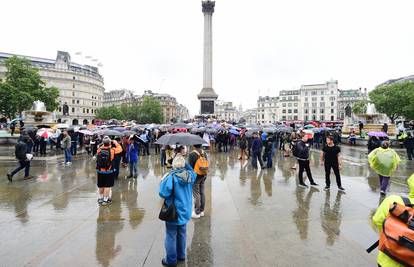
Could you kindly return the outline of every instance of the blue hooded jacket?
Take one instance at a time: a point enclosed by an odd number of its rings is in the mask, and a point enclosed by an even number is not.
[[[127,152],[127,154],[126,154],[128,162],[137,162],[138,160],[139,146],[138,142],[135,141],[128,145]]]
[[[184,225],[190,220],[192,212],[192,188],[196,178],[196,174],[188,163],[186,163],[185,168],[175,169],[171,171],[165,175],[160,184],[159,193],[160,197],[166,199],[166,203],[168,206],[171,204],[172,182],[174,179],[174,202],[178,216],[178,220],[175,222],[167,222],[168,224],[177,225]]]

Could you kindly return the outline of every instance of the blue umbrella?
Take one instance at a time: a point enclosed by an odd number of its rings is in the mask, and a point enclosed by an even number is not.
[[[115,127],[111,129],[117,131],[119,132],[123,132],[126,131],[126,128],[122,127]]]
[[[240,134],[237,130],[231,129],[229,132],[234,135],[240,135]]]

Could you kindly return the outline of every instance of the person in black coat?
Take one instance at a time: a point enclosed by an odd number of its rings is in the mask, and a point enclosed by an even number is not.
[[[404,145],[406,149],[408,158],[408,160],[412,160],[414,157],[414,138],[410,132],[407,133],[407,137],[404,141]]]

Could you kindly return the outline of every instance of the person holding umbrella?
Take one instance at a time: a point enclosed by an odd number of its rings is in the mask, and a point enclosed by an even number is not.
[[[262,143],[256,132],[254,134],[253,132],[252,151],[252,164],[253,168],[257,169],[257,161],[259,161],[260,165],[260,166],[263,170],[265,167],[262,158]]]
[[[137,178],[138,176],[137,167],[139,156],[139,147],[138,136],[136,135],[131,135],[129,139],[128,146],[128,150],[126,155],[127,157],[127,161],[129,165],[129,170],[130,174],[126,177],[129,178],[133,178],[131,177]]]
[[[11,182],[14,175],[20,171],[20,170],[25,169],[25,174],[24,179],[31,179],[30,172],[30,160],[31,160],[33,156],[31,153],[31,145],[33,144],[33,140],[26,134],[21,135],[21,140],[16,144],[15,149],[15,154],[16,158],[19,162],[19,166],[14,170],[10,173],[7,173],[7,179]]]
[[[390,141],[386,140],[381,143],[381,147],[374,149],[368,156],[368,161],[371,167],[379,176],[380,187],[380,191],[381,195],[385,195],[388,187],[390,178],[397,168],[401,160],[397,153],[389,147],[389,142]]]

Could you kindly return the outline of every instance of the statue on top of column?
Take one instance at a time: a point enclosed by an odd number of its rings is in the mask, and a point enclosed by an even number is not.
[[[209,1],[202,1],[202,12],[205,13],[212,13],[214,12],[215,2],[216,1],[212,1],[208,0]]]

